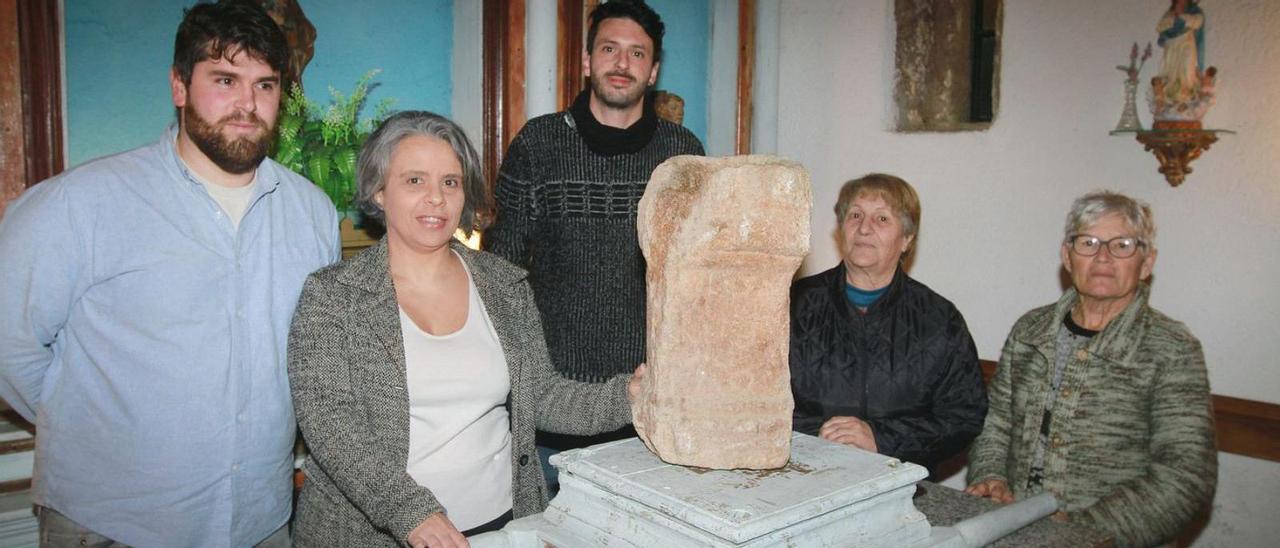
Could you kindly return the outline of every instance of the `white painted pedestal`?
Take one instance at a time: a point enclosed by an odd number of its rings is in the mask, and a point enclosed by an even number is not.
[[[789,464],[780,470],[762,471],[743,470],[723,471],[699,469],[663,463],[636,438],[563,453],[551,461],[560,469],[561,491],[544,513],[516,520],[499,532],[470,538],[473,547],[621,547],[896,546],[924,544],[930,538],[930,524],[911,502],[916,482],[928,476],[923,467],[796,433]]]

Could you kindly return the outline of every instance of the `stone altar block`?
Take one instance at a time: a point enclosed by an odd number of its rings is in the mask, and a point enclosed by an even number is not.
[[[811,194],[807,172],[798,164],[772,155],[723,158],[680,156],[662,163],[654,172],[638,208],[638,237],[647,262],[647,359],[649,370],[633,407],[634,426],[646,445],[666,462],[718,469],[771,469],[786,465],[790,451],[792,402],[788,362],[790,281],[809,248]]]
[[[544,513],[512,521],[502,531],[471,538],[473,548],[498,547],[661,547],[868,546],[899,547],[925,544],[930,536],[930,524],[911,502],[916,482],[928,474],[919,466],[797,433],[792,441],[792,459],[786,467],[771,471],[699,469],[663,463],[635,438],[562,453],[552,461],[560,470],[561,491]]]

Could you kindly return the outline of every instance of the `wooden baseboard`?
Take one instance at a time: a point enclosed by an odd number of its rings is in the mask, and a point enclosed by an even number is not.
[[[1273,461],[1280,462],[1280,405],[1219,395],[1213,395],[1213,402],[1215,413],[1217,440],[1220,451]]]
[[[35,444],[34,435],[35,427],[24,419],[15,411],[7,407],[4,402],[0,399],[0,423],[8,423],[5,428],[6,438],[13,438],[7,434],[15,432],[8,425],[31,434],[32,437],[25,437],[18,439],[7,439],[0,442],[0,455],[28,452],[34,450]]]
[[[1280,463],[1280,404],[1270,403],[1218,395],[1213,395],[1217,440],[1219,451],[1272,461]],[[989,384],[995,373],[996,362],[989,360],[980,360],[985,382]]]
[[[29,478],[0,482],[0,494],[4,494],[29,490],[31,487],[33,481]]]
[[[35,442],[34,438],[27,438],[0,442],[0,455],[28,452],[34,450],[35,446]]]

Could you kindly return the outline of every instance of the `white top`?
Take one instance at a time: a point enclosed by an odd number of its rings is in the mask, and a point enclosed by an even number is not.
[[[463,531],[489,522],[512,508],[511,438],[508,412],[505,407],[510,388],[508,369],[504,354],[468,271],[468,314],[464,326],[451,334],[437,336],[421,330],[401,307],[400,315],[407,370],[407,386],[410,403],[409,455],[406,470],[418,484],[430,489],[458,530]]]
[[[246,212],[257,182],[257,174],[255,170],[254,179],[248,184],[238,187],[229,187],[210,182],[206,180],[189,167],[180,155],[176,155],[190,176],[203,185],[211,197],[228,217],[236,231]],[[175,131],[175,147],[178,140]]]
[[[240,223],[246,212],[256,184],[256,177],[251,183],[238,187],[228,187],[209,182],[192,172],[192,176],[205,186],[209,194],[222,209],[237,230]]]

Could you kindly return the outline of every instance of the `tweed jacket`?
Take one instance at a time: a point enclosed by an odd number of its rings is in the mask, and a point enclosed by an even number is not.
[[[1142,283],[1133,302],[1068,361],[1052,416],[1049,445],[1044,456],[1043,489],[1054,494],[1072,518],[1114,534],[1117,546],[1152,546],[1171,540],[1212,496],[1216,487],[1217,461],[1210,391],[1200,342],[1179,322],[1148,306],[1149,287]],[[1004,346],[995,377],[989,389],[990,405],[983,431],[971,449],[967,483],[1004,479],[1018,499],[1027,496],[1027,480],[1039,435],[1047,392],[1055,368],[1056,338],[1064,317],[1079,298],[1072,288],[1055,304],[1031,310],[1016,322]]]
[[[409,443],[409,399],[406,387],[406,368],[397,301],[389,272],[386,239],[349,260],[314,272],[305,283],[289,337],[289,375],[298,424],[311,453],[303,466],[307,478],[300,493],[295,521],[295,543],[299,546],[402,546],[409,533],[431,514],[445,510],[427,488],[418,485],[406,471]],[[455,242],[452,247],[465,261],[507,359],[511,390],[508,400],[512,438],[513,514],[517,518],[542,511],[546,504],[545,482],[534,444],[534,429],[582,435],[617,429],[632,420],[626,394],[628,374],[601,384],[578,383],[553,374],[537,310],[524,271],[494,255],[470,250]]]

